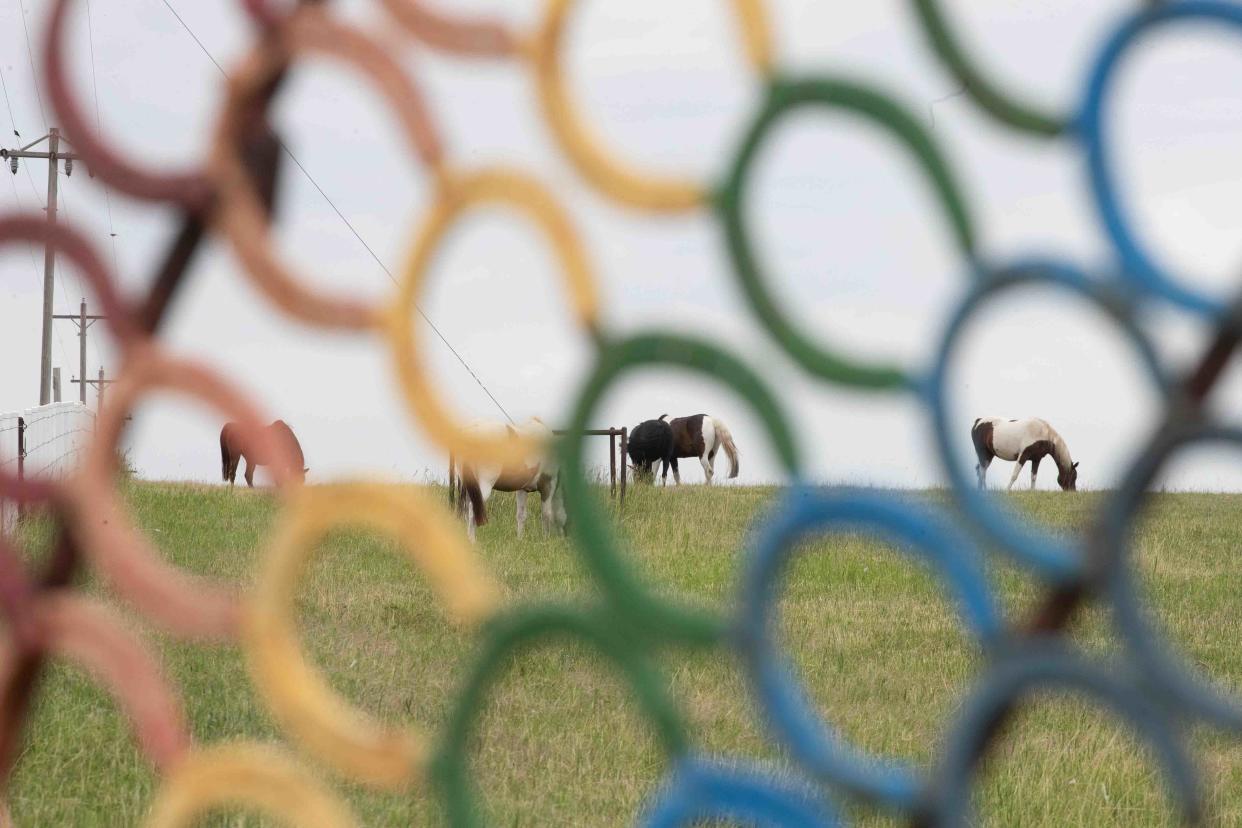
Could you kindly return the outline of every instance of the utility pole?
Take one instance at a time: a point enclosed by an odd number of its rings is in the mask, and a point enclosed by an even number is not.
[[[53,368],[53,402],[57,403],[61,403],[61,370],[59,366]]]
[[[52,126],[48,134],[25,146],[15,149],[0,148],[0,158],[8,159],[11,172],[16,175],[21,158],[36,158],[48,160],[48,189],[46,214],[49,225],[55,225],[57,220],[59,163],[64,160],[66,175],[72,175],[73,163],[79,156],[71,152],[62,152],[60,146],[61,138],[59,129]],[[51,351],[53,312],[53,293],[55,273],[55,248],[50,242],[45,245],[45,257],[40,384],[40,405],[47,405],[51,399]],[[48,141],[48,152],[35,151],[31,149],[45,140]]]
[[[52,317],[57,320],[64,319],[71,320],[77,324],[79,333],[80,345],[79,350],[80,362],[79,377],[86,377],[87,349],[87,330],[95,321],[106,318],[100,315],[88,315],[86,302],[84,298],[80,304],[80,311],[78,315],[63,314]],[[86,383],[82,383],[80,387],[80,402],[86,404]]]
[[[80,383],[81,393],[81,399],[85,402],[85,389],[86,385],[92,385],[96,387],[98,409],[102,409],[105,397],[105,387],[117,381],[113,379],[106,379],[103,367],[101,365],[98,372],[98,379],[82,381],[84,379],[76,378],[72,379],[72,383]]]

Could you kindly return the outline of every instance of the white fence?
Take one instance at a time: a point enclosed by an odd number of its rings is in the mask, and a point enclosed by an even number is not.
[[[88,441],[94,432],[95,412],[80,402],[51,404],[14,412],[0,413],[0,471],[16,476],[20,465],[25,476],[52,479],[63,476],[75,468]],[[14,504],[0,502],[0,531],[9,531],[13,526],[18,513]]]

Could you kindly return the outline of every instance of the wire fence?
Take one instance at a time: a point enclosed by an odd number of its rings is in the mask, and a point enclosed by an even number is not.
[[[0,414],[0,468],[9,473],[49,479],[61,478],[70,472],[77,464],[86,444],[94,430],[95,412],[80,403],[64,402]],[[0,502],[0,533],[11,531],[19,517],[18,508],[13,502]]]

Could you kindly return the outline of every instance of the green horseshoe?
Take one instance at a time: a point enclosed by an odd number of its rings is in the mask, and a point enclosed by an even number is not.
[[[937,0],[913,0],[913,8],[932,49],[945,67],[956,80],[961,83],[972,100],[997,120],[1019,130],[1046,137],[1056,137],[1068,128],[1069,118],[1048,113],[1033,105],[1027,104],[1011,96],[985,76],[967,54],[949,26]]]
[[[574,637],[589,643],[620,670],[668,756],[677,757],[686,753],[688,741],[680,714],[666,692],[663,679],[632,640],[620,633],[609,611],[544,605],[513,609],[489,621],[484,628],[485,644],[461,692],[448,722],[440,748],[432,764],[432,775],[446,808],[449,824],[459,828],[473,828],[483,824],[476,788],[468,768],[468,743],[488,691],[506,668],[521,651],[548,637]]]
[[[798,364],[814,376],[847,386],[877,390],[911,386],[911,379],[897,366],[870,364],[830,352],[795,328],[779,308],[750,242],[743,220],[743,198],[750,168],[763,141],[779,120],[795,109],[810,106],[844,109],[863,116],[889,130],[911,151],[924,169],[941,204],[949,218],[956,244],[970,262],[975,259],[976,239],[968,208],[949,166],[932,138],[910,113],[889,98],[869,88],[850,81],[825,78],[799,80],[777,79],[770,85],[768,99],[744,138],[725,182],[716,199],[716,208],[724,225],[727,245],[738,282],[763,326]]]
[[[622,617],[637,630],[648,635],[696,644],[711,644],[721,639],[726,623],[701,610],[685,609],[655,595],[632,571],[625,558],[608,516],[599,508],[583,476],[583,434],[603,393],[622,375],[641,366],[672,366],[691,369],[719,380],[745,400],[766,426],[775,451],[790,478],[798,479],[801,465],[787,418],[764,382],[738,358],[704,341],[672,334],[650,332],[603,344],[594,371],[581,390],[560,449],[562,484],[566,507],[571,519],[569,528],[594,578]]]

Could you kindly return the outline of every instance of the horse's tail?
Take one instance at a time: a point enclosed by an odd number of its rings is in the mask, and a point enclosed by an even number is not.
[[[487,520],[486,508],[477,477],[472,467],[464,463],[461,468],[460,483],[460,493],[469,498],[472,508],[474,525],[479,526],[486,524]]]
[[[731,434],[727,426],[719,418],[711,417],[712,423],[715,429],[718,443],[722,446],[730,462],[730,479],[738,477],[740,467],[739,455]]]
[[[222,479],[226,482],[228,481],[229,451],[227,437],[228,428],[227,425],[221,430],[220,437],[220,445],[222,461]]]

